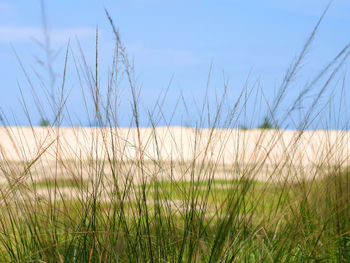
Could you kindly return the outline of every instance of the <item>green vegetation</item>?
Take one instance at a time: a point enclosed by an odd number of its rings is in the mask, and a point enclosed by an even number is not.
[[[39,126],[42,127],[48,127],[50,125],[50,121],[47,119],[41,119],[39,123]]]
[[[133,64],[129,61],[125,47],[120,40],[119,32],[107,12],[116,41],[113,64],[109,72],[113,72],[106,81],[109,85],[104,98],[100,86],[98,56],[98,31],[96,35],[96,60],[94,71],[88,67],[82,54],[82,63],[74,56],[75,65],[81,81],[86,80],[89,89],[84,98],[90,93],[94,111],[93,117],[99,125],[93,128],[104,139],[109,138],[111,153],[102,154],[93,139],[88,148],[88,162],[82,159],[79,151],[74,161],[64,161],[65,156],[57,139],[52,142],[56,150],[51,163],[43,156],[48,149],[42,145],[34,158],[17,164],[5,159],[0,164],[1,176],[7,180],[0,188],[0,262],[200,262],[350,262],[350,173],[343,164],[328,166],[326,160],[311,170],[302,171],[303,179],[290,166],[290,160],[282,161],[272,168],[268,178],[262,182],[257,180],[263,171],[269,156],[268,149],[265,156],[251,157],[251,166],[243,167],[223,167],[221,156],[212,162],[199,159],[197,144],[201,139],[199,129],[194,129],[196,135],[193,144],[193,158],[185,163],[162,162],[160,158],[146,162],[143,145],[153,139],[156,153],[164,146],[156,137],[141,138],[139,94]],[[117,113],[119,102],[116,97],[120,75],[125,76],[131,95],[132,115],[130,119],[137,135],[137,143],[132,145],[136,158],[132,161],[128,160],[127,152],[119,149],[125,143],[118,134],[113,132],[118,125]],[[319,111],[314,112],[316,103],[321,103],[322,95],[350,53],[347,46],[315,78],[314,85],[325,76],[326,80],[298,127],[300,134],[320,115]],[[204,157],[209,156],[216,128],[235,128],[240,120],[240,111],[236,109],[246,105],[240,96],[226,117],[222,109],[227,98],[224,94],[215,111],[215,118],[208,120],[210,137],[204,143]],[[296,60],[287,71],[273,105],[269,105],[274,114],[301,66],[319,25],[318,23]],[[65,77],[69,51],[67,47],[60,99],[55,100],[56,117],[54,123],[57,129],[46,128],[59,139],[66,102]],[[163,100],[161,95],[153,111],[148,111],[149,123],[154,133],[158,119],[164,117],[161,107]],[[21,140],[12,140],[20,151],[25,144],[25,137]],[[285,151],[299,143],[300,135],[290,141]],[[209,103],[204,101],[202,114],[210,116]],[[277,128],[266,119],[260,128]],[[299,96],[291,105],[287,116],[303,97]],[[312,89],[308,85],[301,94],[306,95]],[[71,179],[60,179],[61,174],[70,175]],[[277,129],[273,139],[278,138],[281,132]],[[36,101],[40,112],[45,108]],[[223,180],[216,179],[219,174],[225,176]],[[182,145],[176,145],[177,151],[181,152]],[[288,175],[283,179],[279,179],[282,173]]]
[[[109,195],[110,201],[97,201],[94,191],[87,199],[79,198],[75,200],[28,200],[13,207],[9,201],[3,208],[1,246],[0,250],[2,262],[18,261],[25,262],[40,260],[46,262],[136,262],[169,261],[226,262],[347,262],[350,257],[350,208],[348,203],[350,192],[349,182],[350,174],[345,172],[337,175],[333,174],[321,180],[288,184],[280,182],[270,182],[264,183],[247,180],[173,182],[169,181],[154,181],[150,184],[135,186],[134,191],[121,191],[116,189]]]
[[[44,180],[33,182],[33,186],[38,188],[49,187],[47,188],[62,187],[73,187],[81,188],[88,187],[88,182],[84,181],[82,181],[72,178],[66,178],[68,179],[60,178],[55,180],[54,178],[45,178]]]
[[[258,126],[258,129],[278,129],[278,126],[272,124],[271,120],[269,119],[271,118],[265,117],[263,123]]]

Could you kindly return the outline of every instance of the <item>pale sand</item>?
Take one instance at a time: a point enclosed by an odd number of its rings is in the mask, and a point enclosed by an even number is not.
[[[138,138],[138,133],[137,129],[120,128],[116,129],[100,128],[58,128],[0,127],[0,160],[4,167],[5,161],[17,165],[17,169],[24,169],[33,161],[40,157],[36,162],[44,166],[55,167],[55,159],[66,164],[88,161],[92,159],[106,160],[110,158],[114,160],[123,162],[140,160],[140,155],[146,163],[152,163],[152,161],[170,163],[182,163],[184,167],[177,169],[173,175],[177,178],[185,175],[188,171],[185,164],[189,167],[194,160],[198,165],[202,163],[211,164],[222,168],[222,172],[216,172],[217,178],[226,178],[227,174],[224,169],[248,170],[252,167],[258,171],[253,177],[258,180],[266,180],[270,179],[271,174],[289,176],[302,173],[312,177],[316,168],[322,164],[325,172],[330,167],[337,166],[343,168],[349,166],[350,156],[350,132],[340,131],[306,131],[302,132],[279,130],[249,130],[199,129],[176,127],[144,128],[140,129],[140,144]],[[60,167],[54,171],[64,177],[72,176],[67,172],[67,168]],[[155,166],[146,164],[149,176],[157,174]],[[2,172],[0,176],[0,182],[6,181]],[[132,169],[130,164],[125,170]],[[167,171],[163,177],[169,176]],[[47,172],[44,177],[48,176]]]

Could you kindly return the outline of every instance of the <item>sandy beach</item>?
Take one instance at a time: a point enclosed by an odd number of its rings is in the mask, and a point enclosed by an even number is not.
[[[344,168],[349,166],[350,156],[350,132],[321,130],[317,131],[298,131],[280,130],[198,129],[179,127],[142,128],[138,130],[134,128],[59,128],[1,127],[0,132],[0,158],[2,162],[17,164],[35,164],[39,163],[43,166],[49,166],[57,160],[61,163],[74,163],[95,160],[107,160],[122,161],[124,164],[141,160],[148,164],[158,162],[183,164],[195,162],[199,164],[208,163],[224,169],[255,167],[253,169],[259,169],[259,173],[254,175],[257,180],[267,180],[272,169],[276,175],[287,171],[289,175],[291,170],[302,171],[309,176],[315,176],[309,171],[321,165],[326,168],[335,166]],[[220,172],[216,172],[218,177],[222,177]],[[61,176],[65,176],[63,170]]]

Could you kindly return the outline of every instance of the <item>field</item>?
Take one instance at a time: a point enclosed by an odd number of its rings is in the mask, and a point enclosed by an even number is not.
[[[215,94],[215,102],[209,99],[208,90],[204,91],[204,101],[199,103],[199,116],[191,112],[189,117],[195,125],[171,126],[173,114],[181,114],[179,105],[189,103],[181,95],[173,111],[165,104],[167,91],[160,94],[153,108],[145,110],[140,101],[140,91],[133,63],[129,60],[126,48],[120,39],[119,31],[106,11],[115,40],[112,63],[102,88],[99,61],[99,33],[97,28],[95,62],[90,68],[82,49],[77,57],[67,44],[60,84],[49,86],[38,74],[36,80],[44,91],[38,93],[29,73],[17,57],[32,93],[34,104],[41,117],[39,128],[35,126],[27,107],[28,99],[22,95],[21,102],[29,124],[25,127],[13,125],[1,111],[0,144],[0,262],[272,262],[350,262],[350,136],[346,106],[346,77],[339,72],[350,54],[350,44],[345,47],[307,83],[301,87],[297,97],[285,100],[299,73],[324,15],[319,20],[296,59],[291,63],[273,100],[266,98],[259,85],[245,86],[234,102],[229,100],[225,81],[222,95]],[[67,103],[70,91],[66,86],[66,75],[69,59],[73,63],[87,112],[89,127],[74,123]],[[240,126],[252,99],[254,106],[266,104],[252,113],[266,112],[263,123],[253,128]],[[119,101],[127,101],[130,112],[128,119],[129,127],[121,127],[119,120],[121,112]],[[119,90],[127,86],[129,98],[120,97]],[[326,128],[328,121],[338,128],[333,130]],[[326,96],[336,90],[340,96]],[[297,107],[305,102],[303,109]]]
[[[176,127],[145,129],[71,128],[38,128],[9,127],[2,129],[1,154],[6,157],[1,163],[1,258],[3,262],[13,261],[28,262],[39,260],[43,262],[171,262],[175,261],[226,262],[314,262],[322,260],[329,262],[346,262],[350,255],[350,212],[349,201],[350,187],[347,166],[349,150],[349,133],[338,131],[315,131],[249,130],[195,129]],[[137,133],[142,139],[137,144]],[[25,137],[27,142],[18,143]]]

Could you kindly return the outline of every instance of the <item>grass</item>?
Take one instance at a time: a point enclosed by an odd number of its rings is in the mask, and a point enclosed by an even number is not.
[[[127,191],[111,193],[109,201],[97,201],[92,192],[88,198],[64,199],[28,199],[13,206],[10,201],[3,208],[2,231],[11,235],[1,235],[1,253],[3,262],[12,261],[28,262],[38,260],[49,262],[109,262],[118,261],[137,262],[152,257],[154,261],[182,261],[243,262],[315,262],[319,261],[338,262],[346,262],[349,256],[350,209],[348,205],[349,191],[349,173],[345,172],[335,177],[331,175],[321,180],[293,183],[286,185],[281,182],[257,182],[250,180],[221,180],[190,182],[155,181],[149,184],[135,186],[134,197]]]
[[[34,186],[38,188],[52,188],[59,187],[57,188],[64,187],[72,187],[72,188],[76,187],[80,188],[83,187],[87,187],[88,182],[84,182],[78,181],[70,178],[68,179],[60,179],[56,180],[52,179],[47,179],[33,183]]]
[[[94,110],[89,123],[97,123],[90,134],[84,134],[72,123],[71,127],[76,139],[89,140],[88,148],[78,148],[75,156],[66,156],[61,140],[63,131],[61,123],[70,121],[69,112],[65,111],[68,98],[65,85],[69,46],[66,51],[62,82],[57,97],[47,96],[55,117],[45,129],[48,134],[43,143],[37,129],[30,127],[38,150],[32,157],[25,150],[28,137],[15,136],[22,128],[9,127],[4,117],[3,129],[23,159],[19,162],[12,161],[5,149],[1,148],[0,172],[4,181],[0,188],[0,262],[350,262],[350,172],[342,161],[331,164],[325,159],[311,167],[291,167],[294,151],[306,130],[313,122],[322,121],[321,112],[315,110],[349,54],[349,45],[338,53],[303,90],[278,122],[276,113],[302,64],[324,15],[320,19],[296,60],[287,71],[280,88],[272,105],[266,102],[269,112],[267,119],[272,127],[281,127],[272,132],[268,129],[261,129],[252,155],[243,163],[238,155],[229,166],[223,159],[224,148],[230,137],[225,135],[218,138],[218,127],[232,133],[239,123],[252,90],[244,87],[241,94],[226,115],[222,109],[227,105],[225,92],[213,110],[207,98],[203,103],[202,113],[193,132],[190,157],[181,151],[185,145],[172,138],[171,127],[164,128],[174,143],[171,153],[182,158],[164,161],[160,156],[165,144],[158,135],[156,125],[159,119],[170,124],[172,119],[166,119],[162,108],[165,98],[161,94],[153,110],[147,110],[150,132],[146,138],[140,126],[142,113],[139,101],[139,93],[133,65],[129,60],[118,31],[107,11],[115,38],[114,60],[107,81],[107,91],[104,98],[99,79],[98,48],[98,30],[96,34],[96,62],[93,68],[88,67],[83,51],[80,58],[71,54],[82,88],[82,96],[88,105],[89,97]],[[283,136],[283,122],[300,102],[321,83],[320,88],[305,111],[291,141],[283,149],[286,158],[274,164],[269,163],[277,140]],[[130,128],[122,137],[118,123],[118,92],[122,82],[130,87],[131,105]],[[42,119],[46,119],[44,107],[33,89],[33,96]],[[341,146],[335,142],[325,156],[341,151]],[[266,140],[268,146],[264,148],[263,155],[256,154]],[[147,148],[153,146],[154,158],[149,158]],[[336,141],[344,139],[347,132],[340,132]],[[23,101],[24,109],[31,124],[30,116]],[[220,154],[213,155],[215,147]],[[202,127],[207,127],[204,137]]]

